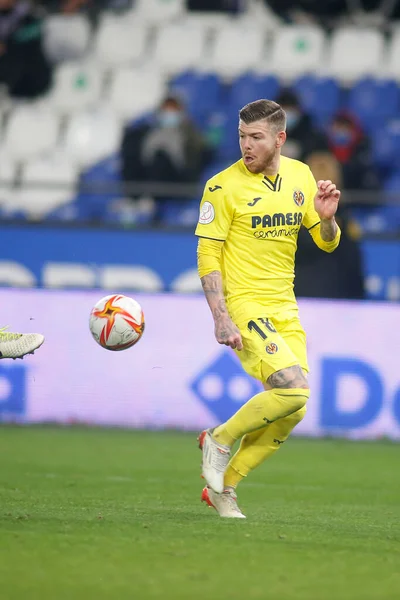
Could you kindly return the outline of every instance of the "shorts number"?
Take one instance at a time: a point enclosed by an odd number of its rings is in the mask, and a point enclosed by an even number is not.
[[[254,330],[264,341],[268,337],[258,324],[253,320],[252,320],[248,322],[248,328],[249,332]],[[276,329],[274,327],[267,318],[258,318],[257,321],[259,321],[269,332],[276,333]]]

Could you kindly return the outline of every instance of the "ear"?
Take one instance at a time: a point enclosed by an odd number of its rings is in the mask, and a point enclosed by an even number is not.
[[[282,131],[278,133],[276,140],[276,146],[277,148],[281,148],[284,144],[286,140],[287,136],[285,131]]]

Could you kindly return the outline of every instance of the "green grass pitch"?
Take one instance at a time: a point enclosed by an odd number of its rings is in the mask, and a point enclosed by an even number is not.
[[[199,503],[202,481],[199,477],[200,456],[194,435],[172,432],[142,432],[93,429],[38,427],[28,428],[0,427],[0,600],[81,600],[124,599],[241,600],[398,600],[400,596],[400,509],[399,446],[388,442],[367,443],[324,440],[291,439],[281,450],[248,478],[239,489],[240,505],[248,520],[221,520],[214,511]]]

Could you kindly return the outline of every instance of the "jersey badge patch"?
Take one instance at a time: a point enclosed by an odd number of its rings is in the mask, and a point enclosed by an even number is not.
[[[201,224],[208,224],[212,222],[214,220],[215,216],[215,211],[213,206],[211,202],[206,201],[202,206],[200,211],[199,222]]]

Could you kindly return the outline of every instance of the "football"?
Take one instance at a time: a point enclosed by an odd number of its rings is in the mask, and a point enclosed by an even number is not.
[[[139,303],[133,299],[124,295],[118,294],[114,294],[105,297],[99,300],[93,308],[90,315],[89,326],[92,335],[96,342],[104,348],[113,351],[119,351],[127,349],[131,347],[138,342],[143,333],[145,324],[143,311]]]

